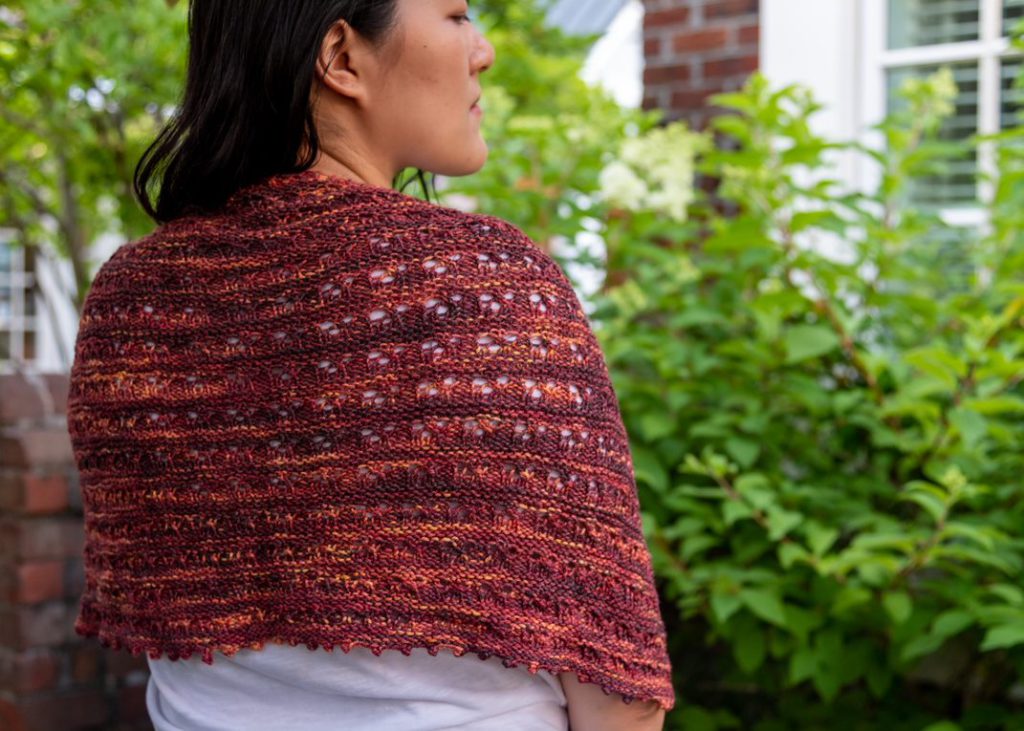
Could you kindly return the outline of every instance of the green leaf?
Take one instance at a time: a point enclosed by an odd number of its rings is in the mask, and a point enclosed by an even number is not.
[[[839,346],[840,342],[834,331],[828,327],[820,325],[802,325],[793,327],[786,331],[785,336],[786,364],[791,364],[817,357],[826,354]]]
[[[944,527],[940,533],[942,538],[953,536],[961,537],[973,542],[982,548],[990,551],[995,548],[995,540],[988,529],[982,526],[971,525],[967,523],[959,521],[951,521]]]
[[[640,419],[641,430],[644,436],[647,441],[655,441],[669,435],[674,433],[678,427],[677,422],[672,413],[664,410],[656,410],[652,409],[644,412]]]
[[[690,561],[699,554],[718,545],[719,539],[714,536],[703,534],[687,536],[682,542],[680,549],[680,556],[686,561]]]
[[[856,567],[856,572],[865,584],[873,587],[882,588],[888,585],[899,569],[892,559],[884,556],[877,556],[860,562]]]
[[[801,546],[794,542],[790,541],[779,544],[778,554],[780,565],[785,569],[790,569],[795,562],[802,561],[806,561],[810,559],[810,554]]]
[[[964,408],[985,416],[1001,415],[1011,413],[1024,413],[1024,399],[1015,396],[1005,395],[987,398],[972,398],[964,399],[963,404]]]
[[[1024,623],[1015,623],[1013,624],[1001,625],[991,628],[987,631],[980,648],[983,652],[991,650],[1016,646],[1024,643]]]
[[[841,687],[844,670],[844,662],[846,655],[842,633],[837,629],[829,629],[817,634],[815,645],[818,671],[813,679],[814,685],[820,696],[827,701],[831,701],[836,695]]]
[[[871,591],[861,586],[849,584],[844,586],[835,594],[831,609],[833,615],[842,615],[855,608],[868,604],[872,601],[874,596]]]
[[[760,452],[760,445],[755,442],[749,440],[737,438],[731,438],[726,441],[724,446],[726,451],[738,464],[744,468],[748,468],[752,466]]]
[[[810,646],[802,645],[791,655],[789,667],[789,675],[788,680],[791,685],[795,685],[812,677],[817,672],[817,657],[815,651]]]
[[[742,602],[740,598],[737,594],[724,591],[716,591],[711,595],[710,602],[712,611],[717,621],[721,624],[725,624],[732,615],[741,608]]]
[[[787,628],[800,643],[805,643],[811,631],[820,627],[825,620],[819,612],[798,607],[792,604],[785,604],[785,609]]]
[[[912,600],[906,592],[887,592],[883,598],[883,606],[896,625],[902,624],[908,620],[911,615],[913,608]]]
[[[746,503],[736,500],[725,500],[722,506],[722,513],[727,525],[732,525],[739,520],[749,518],[753,516],[753,511]]]
[[[956,428],[964,442],[965,446],[969,448],[973,447],[981,441],[987,433],[988,428],[986,419],[975,411],[962,407],[951,409],[948,415],[949,420]]]
[[[900,659],[905,662],[909,662],[923,656],[931,654],[940,648],[945,640],[943,636],[928,634],[915,636],[904,645],[900,653]]]
[[[797,512],[789,511],[773,507],[767,511],[767,517],[769,525],[769,538],[773,541],[779,540],[802,522],[803,518],[802,514]]]
[[[739,596],[744,605],[754,614],[764,620],[786,629],[786,615],[783,603],[777,593],[769,589],[763,588],[757,589],[749,588],[741,590]]]
[[[764,475],[757,473],[745,473],[735,480],[735,490],[755,507],[761,510],[767,510],[775,505],[777,498],[776,494],[772,489],[771,484]]]
[[[650,486],[656,491],[663,494],[668,490],[669,482],[669,476],[667,472],[654,451],[640,444],[632,443],[630,447],[636,480],[642,481]]]
[[[890,688],[894,675],[892,668],[882,659],[878,658],[878,653],[874,653],[870,656],[864,676],[867,682],[871,694],[877,699],[883,698]]]
[[[707,710],[698,706],[687,706],[680,713],[680,722],[684,728],[694,731],[717,731],[719,725],[716,721],[714,715]]]
[[[857,536],[851,543],[851,547],[863,550],[880,550],[891,549],[903,554],[909,554],[913,552],[915,542],[913,537],[903,533],[878,532],[874,533],[863,533]]]
[[[943,638],[951,637],[959,633],[974,623],[974,617],[969,613],[963,610],[957,609],[952,609],[944,612],[937,616],[932,626],[932,633]]]
[[[763,664],[766,654],[766,644],[763,630],[754,621],[740,623],[733,644],[734,656],[741,670],[748,674],[752,674]]]
[[[1024,593],[1019,586],[1003,583],[1001,584],[995,584],[988,587],[988,591],[998,596],[1008,603],[1017,606],[1024,605]]]
[[[948,499],[945,493],[935,486],[924,483],[918,483],[921,487],[908,488],[898,499],[915,503],[922,507],[932,518],[935,523],[941,522],[947,513]]]
[[[825,554],[839,536],[839,531],[834,528],[824,526],[816,521],[808,521],[804,526],[804,532],[807,538],[808,544],[815,556],[820,557]]]

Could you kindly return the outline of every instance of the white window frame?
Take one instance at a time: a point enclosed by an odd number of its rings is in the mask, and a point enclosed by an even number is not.
[[[879,133],[868,128],[884,119],[887,105],[886,71],[891,68],[912,65],[979,60],[979,108],[978,130],[982,135],[999,132],[1000,118],[1001,62],[1004,57],[1021,57],[1002,34],[1003,0],[980,0],[980,39],[976,40],[888,50],[888,7],[890,0],[860,0],[861,27],[869,31],[861,34],[863,46],[861,50],[863,90],[862,123],[866,142],[880,148],[884,142]],[[983,202],[992,199],[994,184],[988,180],[980,180],[978,187],[978,205],[944,208],[938,213],[949,225],[986,227],[988,222]],[[992,143],[982,143],[978,156],[978,172],[993,174],[997,168]],[[860,170],[863,180],[869,181],[869,189],[875,189],[881,172],[872,167]]]
[[[36,315],[26,315],[26,298],[34,296],[32,289],[36,275],[25,270],[25,252],[21,246],[10,243],[14,235],[13,230],[0,228],[0,246],[8,249],[11,260],[9,267],[0,268],[0,284],[11,288],[11,314],[0,313],[0,332],[9,335],[11,350],[9,358],[0,350],[0,374],[7,374],[15,372],[15,362],[28,371],[38,364],[40,343],[39,320],[39,304],[36,300]],[[26,361],[24,354],[24,344],[27,332],[32,332],[35,339],[35,357]]]

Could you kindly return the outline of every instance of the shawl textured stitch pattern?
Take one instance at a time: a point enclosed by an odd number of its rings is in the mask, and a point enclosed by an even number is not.
[[[520,229],[500,218],[440,206],[391,189],[308,170],[271,176],[236,191],[218,212],[182,216],[119,248],[100,268],[86,297],[77,337],[68,398],[68,427],[80,476],[85,514],[85,585],[74,630],[109,647],[173,660],[201,653],[203,661],[271,643],[348,651],[354,646],[411,653],[413,647],[500,657],[506,667],[576,673],[580,681],[670,710],[675,701],[664,625],[642,524],[628,440],[604,357],[580,303],[561,267]]]

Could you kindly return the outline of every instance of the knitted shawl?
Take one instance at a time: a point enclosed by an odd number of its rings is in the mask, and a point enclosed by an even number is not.
[[[398,191],[310,171],[276,175],[242,188],[214,213],[184,215],[121,247],[99,269],[84,304],[71,372],[67,423],[81,482],[85,525],[85,586],[74,631],[106,646],[173,660],[199,653],[204,661],[270,642],[317,649],[426,650],[501,657],[506,667],[576,673],[581,682],[670,709],[675,703],[663,618],[642,525],[629,445],[605,360],[575,292],[556,262],[518,228],[500,218],[439,206]]]

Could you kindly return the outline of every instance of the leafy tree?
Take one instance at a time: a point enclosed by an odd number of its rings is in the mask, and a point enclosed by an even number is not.
[[[89,252],[97,237],[111,231],[132,239],[148,231],[150,224],[130,193],[134,164],[165,121],[179,93],[184,77],[185,10],[169,8],[163,0],[111,4],[80,0],[32,0],[28,2],[7,2],[0,7],[0,141],[5,151],[5,163],[0,172],[0,226],[13,229],[18,246],[35,246],[44,241],[72,264],[77,286],[72,298],[79,309],[93,273]]]

